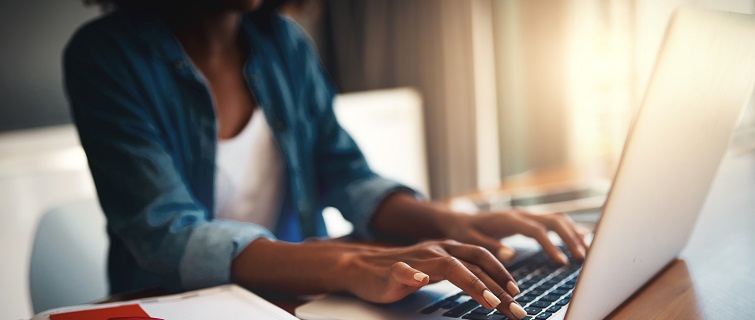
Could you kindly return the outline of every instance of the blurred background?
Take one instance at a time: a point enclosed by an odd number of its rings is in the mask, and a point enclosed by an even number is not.
[[[413,136],[413,141],[395,156],[408,159],[395,175],[401,176],[401,169],[417,178],[410,183],[436,199],[497,185],[503,178],[531,170],[573,164],[610,171],[615,167],[631,120],[642,99],[667,24],[675,8],[686,5],[754,14],[755,0],[367,0],[295,0],[281,8],[305,28],[318,46],[323,64],[342,93],[342,109],[363,108],[359,112],[339,111],[339,118],[346,123],[366,123],[358,117],[381,111],[386,123],[366,132],[355,133],[373,165],[383,168],[381,154],[387,153],[380,132],[394,132],[398,126]],[[32,314],[28,285],[28,267],[36,225],[43,213],[62,204],[94,200],[95,194],[62,89],[60,57],[66,41],[79,25],[101,14],[97,8],[82,6],[81,1],[35,0],[0,2],[0,205],[0,318],[23,319]],[[755,115],[752,98],[733,140],[738,149],[755,147]]]

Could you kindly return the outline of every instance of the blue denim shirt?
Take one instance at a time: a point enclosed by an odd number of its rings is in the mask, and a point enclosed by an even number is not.
[[[272,19],[269,30],[259,28],[248,14],[243,17],[241,37],[251,53],[242,69],[250,91],[262,108],[286,163],[287,191],[276,229],[271,232],[258,225],[215,219],[213,214],[217,123],[212,97],[205,79],[193,65],[168,27],[156,14],[115,12],[83,26],[71,39],[64,54],[65,84],[72,112],[97,190],[100,203],[107,217],[110,246],[108,269],[112,293],[162,285],[169,290],[185,290],[229,283],[231,262],[250,242],[260,237],[299,241],[306,237],[327,235],[321,212],[327,206],[337,207],[354,226],[357,235],[370,236],[370,216],[387,195],[398,190],[413,191],[395,182],[381,178],[371,171],[357,145],[336,121],[332,107],[335,90],[319,63],[312,42],[292,20],[277,16]]]

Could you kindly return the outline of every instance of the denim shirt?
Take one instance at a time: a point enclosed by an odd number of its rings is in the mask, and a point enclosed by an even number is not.
[[[260,28],[249,15],[243,16],[240,37],[251,52],[242,70],[250,91],[263,111],[283,156],[288,176],[284,203],[275,230],[269,231],[257,225],[214,218],[214,194],[217,123],[213,101],[207,82],[195,67],[163,20],[157,14],[115,12],[81,27],[69,42],[64,54],[65,85],[72,112],[96,187],[101,206],[107,217],[107,230],[110,240],[108,271],[112,293],[157,286],[173,290],[186,290],[229,283],[231,261],[251,242],[260,237],[299,241],[307,237],[327,235],[321,212],[327,206],[337,207],[354,226],[356,235],[370,236],[370,217],[387,195],[398,190],[413,191],[398,183],[380,177],[371,171],[357,145],[337,122],[332,107],[335,89],[320,65],[313,45],[302,29],[286,17],[274,16],[268,28]]]

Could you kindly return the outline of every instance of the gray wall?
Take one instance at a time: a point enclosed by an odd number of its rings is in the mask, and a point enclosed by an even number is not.
[[[62,87],[61,64],[61,53],[71,34],[84,22],[99,14],[99,9],[95,7],[85,7],[80,0],[2,0],[0,4],[0,132],[21,129],[61,124],[70,122],[67,104]]]

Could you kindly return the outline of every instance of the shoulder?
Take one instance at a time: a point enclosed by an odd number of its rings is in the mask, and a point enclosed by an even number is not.
[[[78,58],[93,58],[125,50],[134,50],[139,44],[139,36],[142,22],[140,20],[148,21],[149,17],[137,17],[132,14],[120,12],[113,12],[88,22],[81,26],[73,35],[69,40],[64,50],[64,61],[69,61]]]
[[[276,30],[281,38],[295,45],[309,45],[313,43],[313,42],[308,33],[294,20],[292,18],[280,15],[275,15],[273,18],[273,22]]]
[[[297,22],[290,18],[282,15],[276,14],[268,16],[257,16],[253,13],[249,13],[247,17],[254,26],[255,32],[268,40],[279,49],[279,53],[290,54],[297,54],[307,56],[316,53],[313,41],[307,33]]]

